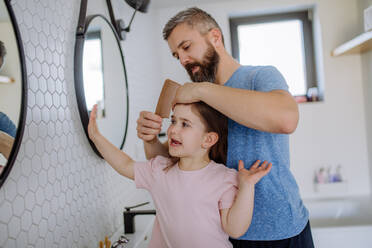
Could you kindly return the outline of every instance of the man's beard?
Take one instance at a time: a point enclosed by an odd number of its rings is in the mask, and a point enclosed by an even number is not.
[[[208,42],[208,47],[203,58],[202,63],[196,62],[187,64],[185,67],[189,75],[191,80],[194,82],[210,82],[214,83],[216,78],[217,69],[219,61],[219,56],[213,46],[209,43]],[[196,66],[200,67],[199,68],[199,70],[194,73],[192,73],[192,69]]]

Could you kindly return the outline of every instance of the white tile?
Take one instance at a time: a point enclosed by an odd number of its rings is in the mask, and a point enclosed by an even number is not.
[[[41,160],[39,156],[34,156],[32,159],[31,164],[32,162],[32,169],[36,174],[40,173],[42,167]],[[36,143],[36,147],[39,147],[38,143],[37,145]]]
[[[51,184],[55,183],[56,178],[55,175],[55,169],[54,167],[50,167],[48,170],[48,180]]]
[[[50,214],[49,218],[48,219],[48,229],[52,231],[54,231],[56,226],[56,216],[54,214]]]
[[[45,152],[43,139],[41,137],[37,139],[36,142],[36,154],[40,156],[42,156],[44,153]]]
[[[42,187],[38,187],[38,189],[36,191],[35,195],[36,199],[36,203],[41,206],[42,206],[45,200],[45,198],[44,189]]]
[[[25,149],[26,157],[27,155],[30,159],[31,158],[35,152],[34,142],[30,139],[31,140],[27,140],[25,145]]]
[[[41,63],[44,61],[45,57],[44,50],[41,46],[42,45],[38,45],[37,47],[36,45],[36,49],[35,51],[37,60]]]
[[[49,122],[45,120],[48,118],[44,116],[44,110],[47,108],[43,108],[41,111],[42,117],[42,121],[44,121],[40,123],[38,127],[38,133],[40,138],[45,139],[47,137],[48,133],[47,124],[45,124],[45,123]]]
[[[21,176],[17,182],[17,191],[19,196],[20,194],[20,196],[24,197],[28,189],[27,180],[27,178],[23,175],[21,175]]]
[[[35,194],[31,191],[29,191],[25,197],[25,207],[27,210],[32,211],[34,207],[35,203]]]
[[[34,92],[36,92],[37,91],[39,86],[38,85],[38,79],[33,75],[29,77],[28,82],[29,88]],[[32,103],[31,105],[33,105]]]
[[[39,78],[39,89],[44,95],[47,90],[47,83],[45,78],[49,77],[46,75],[49,75],[44,72],[44,69],[45,71],[44,65],[48,65],[45,63],[43,63],[42,66],[42,71],[43,75],[40,77]],[[50,68],[48,67],[47,67],[48,69]],[[40,107],[42,107],[41,105]],[[44,100],[43,101],[44,103]]]
[[[29,158],[25,157],[24,159],[23,157],[22,164],[22,175],[23,175],[27,178],[30,174],[32,170],[31,164],[31,160]],[[27,148],[27,144],[26,142],[26,146]]]
[[[13,214],[16,216],[21,217],[25,209],[25,205],[24,198],[22,196],[18,195],[15,199],[13,203]]]
[[[10,239],[10,237],[5,244],[4,247],[9,248],[17,248],[16,243],[14,239]]]
[[[36,242],[36,243],[35,247],[42,248],[46,247],[45,246],[45,240],[42,238],[38,238]]]
[[[36,57],[36,53],[34,45],[30,43],[27,43],[25,47],[25,51],[26,53],[29,58],[29,59],[34,60]]]
[[[27,10],[25,13],[24,11],[23,18],[24,22],[27,28],[32,28],[32,16]]]
[[[23,212],[23,214],[21,218],[21,226],[22,230],[27,231],[28,231],[32,224],[32,217],[31,212],[26,210],[26,211]]]
[[[33,171],[32,171],[28,178],[28,186],[31,191],[35,193],[37,189],[38,185],[38,175]]]
[[[49,108],[51,107],[53,103],[52,96],[48,91],[44,96],[45,98],[45,105],[49,107]]]
[[[40,222],[42,217],[41,214],[41,207],[39,205],[35,205],[32,211],[32,219],[33,225],[34,223],[37,227],[38,226]]]
[[[32,65],[32,71],[36,77],[40,77],[41,75],[41,65],[39,61],[37,60],[33,60]]]
[[[12,205],[7,201],[5,201],[1,203],[0,208],[0,223],[8,223],[10,220],[13,214],[12,209]]]
[[[20,231],[20,232],[17,238],[16,239],[16,247],[27,247],[28,241],[28,235],[26,231]]]
[[[34,106],[32,109],[32,116],[33,122],[36,122],[34,123],[39,124],[41,121],[41,111],[39,107],[38,106]]]
[[[4,244],[8,238],[8,234],[7,225],[0,222],[0,247],[3,247]]]
[[[46,200],[46,202],[45,200],[42,206],[42,217],[45,219],[49,219],[50,214],[51,216],[50,209],[50,205],[49,201]]]
[[[37,139],[38,135],[38,129],[37,125],[33,122],[28,126],[29,136],[30,138],[35,141]]]
[[[45,170],[41,170],[38,175],[38,180],[39,184],[41,187],[45,187],[47,184],[47,172]]]
[[[16,239],[21,230],[21,222],[19,217],[13,216],[8,225],[9,237],[15,239]]]
[[[35,244],[37,239],[39,235],[38,233],[38,229],[37,225],[33,224],[32,224],[28,232],[28,239],[29,243],[34,244]]]
[[[58,115],[57,110],[55,106],[52,106],[50,109],[51,119],[54,123],[58,118]]]
[[[43,107],[41,110],[42,120],[43,121],[46,123],[48,123],[50,120],[50,116],[49,109],[47,107]],[[45,128],[46,130],[48,129],[46,128]]]
[[[10,178],[5,182],[6,187],[5,188],[5,199],[9,201],[10,202],[12,202],[15,198],[17,194],[17,185],[15,181]]]
[[[42,24],[40,20],[40,17],[38,15],[34,15],[33,18],[33,28],[35,28],[35,29],[38,33],[42,31]],[[34,6],[36,6],[35,4]]]
[[[54,52],[55,50],[55,41],[52,36],[48,36],[47,40],[48,38],[48,46],[51,52]]]

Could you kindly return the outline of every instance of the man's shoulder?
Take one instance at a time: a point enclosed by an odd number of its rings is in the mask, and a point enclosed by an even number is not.
[[[241,70],[242,74],[253,74],[252,76],[256,77],[260,77],[270,75],[275,75],[279,72],[277,68],[275,66],[269,65],[265,65],[255,66],[245,65],[247,66],[242,66]]]
[[[272,66],[267,65],[263,66],[241,65],[235,72],[231,78],[230,77],[229,83],[233,85],[239,82],[243,82],[247,83],[252,82],[258,77],[262,76],[264,74],[271,73],[277,69],[273,66]]]

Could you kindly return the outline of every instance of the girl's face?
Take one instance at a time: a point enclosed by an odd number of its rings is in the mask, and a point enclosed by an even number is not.
[[[171,117],[171,124],[167,130],[169,149],[169,155],[176,157],[192,157],[198,155],[203,155],[207,150],[205,149],[207,140],[208,133],[205,131],[205,127],[201,120],[199,116],[192,111],[192,105],[177,104],[174,109],[173,115]]]

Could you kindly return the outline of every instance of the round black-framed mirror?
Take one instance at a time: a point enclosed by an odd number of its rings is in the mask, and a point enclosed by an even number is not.
[[[102,134],[112,143],[120,149],[122,149],[124,145],[127,133],[129,113],[129,103],[128,84],[123,52],[122,51],[119,38],[113,26],[104,16],[98,14],[89,16],[85,20],[84,25],[79,24],[75,47],[75,88],[79,112],[83,127],[90,144],[97,155],[101,156],[94,144],[89,138],[87,129],[89,121],[89,113],[95,103],[99,105],[97,123]],[[79,30],[82,25],[84,30]]]
[[[5,0],[0,2],[0,65],[0,155],[0,187],[3,185],[13,166],[15,161],[21,144],[24,131],[27,109],[27,81],[24,51],[21,37],[15,16],[11,6],[10,0]]]

